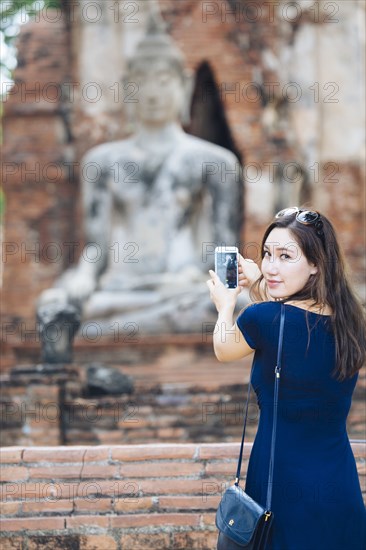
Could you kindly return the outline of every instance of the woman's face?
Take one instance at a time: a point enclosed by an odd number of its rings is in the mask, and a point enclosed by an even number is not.
[[[261,270],[267,285],[269,295],[275,299],[282,299],[290,296],[301,290],[304,287],[310,276],[317,272],[317,268],[314,264],[310,264],[304,255],[299,245],[290,231],[286,228],[274,228],[268,236],[264,245],[264,256],[262,261]]]

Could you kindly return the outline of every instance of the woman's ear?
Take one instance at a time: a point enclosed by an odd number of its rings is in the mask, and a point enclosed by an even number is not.
[[[315,264],[311,264],[311,269],[310,273],[311,275],[315,275],[318,271],[318,269],[316,265]]]

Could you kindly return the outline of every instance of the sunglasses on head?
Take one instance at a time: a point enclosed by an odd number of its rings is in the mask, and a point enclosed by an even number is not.
[[[323,229],[323,223],[321,219],[321,216],[318,212],[309,210],[302,210],[297,207],[290,207],[282,210],[278,212],[275,216],[276,219],[297,214],[296,215],[296,221],[304,225],[313,225],[315,229],[316,234],[320,237],[325,247],[325,241]]]

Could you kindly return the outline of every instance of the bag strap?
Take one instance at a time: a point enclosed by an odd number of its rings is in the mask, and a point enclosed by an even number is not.
[[[273,418],[270,455],[266,508],[269,511],[271,507],[272,492],[273,478],[274,458],[276,435],[277,420],[278,398],[279,384],[281,367],[282,353],[283,338],[285,315],[285,308],[284,304],[281,304],[281,313],[278,344],[277,355],[277,361],[275,369],[274,399],[273,412]],[[244,423],[238,462],[235,483],[236,487],[239,485],[242,461],[246,428],[249,402],[253,369],[253,364],[252,366],[248,388],[246,405],[244,417]]]

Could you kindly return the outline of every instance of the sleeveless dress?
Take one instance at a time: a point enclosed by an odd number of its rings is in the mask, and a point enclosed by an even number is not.
[[[331,374],[335,367],[335,341],[330,325],[330,317],[306,311],[295,306],[285,305],[285,318],[282,363],[279,393],[277,429],[273,479],[272,508],[274,518],[268,550],[366,550],[366,513],[355,462],[346,429],[346,421],[358,375],[339,383]],[[255,351],[253,366],[252,383],[260,410],[260,419],[248,466],[245,491],[255,500],[265,506],[268,481],[269,458],[273,411],[274,370],[276,363],[281,303],[276,302],[264,302],[251,305],[238,316],[237,324],[247,342]]]

